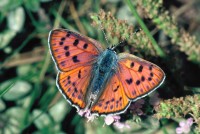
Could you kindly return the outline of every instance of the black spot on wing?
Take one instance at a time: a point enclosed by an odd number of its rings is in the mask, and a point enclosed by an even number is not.
[[[73,82],[72,85],[75,86],[76,84],[76,82]]]
[[[131,62],[130,66],[131,68],[134,67],[134,62]]]
[[[59,45],[63,45],[65,43],[61,42],[60,41]]]
[[[70,52],[68,51],[64,54],[67,56],[71,55],[70,54]]]
[[[66,37],[69,37],[71,34],[71,32],[68,32],[66,35]]]
[[[144,80],[145,82],[145,77],[143,75],[141,78],[142,83]]]
[[[153,69],[153,65],[150,65],[149,68],[149,70],[152,70]]]
[[[79,40],[77,39],[76,39],[73,44],[75,46],[77,46],[79,44]]]
[[[65,46],[64,49],[64,50],[68,50],[69,48],[69,46]]]
[[[111,111],[113,109],[113,105],[111,105],[110,107]]]
[[[138,71],[138,72],[142,72],[143,68],[142,64],[141,66],[140,64]]]
[[[64,41],[65,39],[65,37],[63,37],[62,36],[61,41]]]
[[[79,62],[81,61],[77,59],[77,56],[73,56],[72,59],[74,63]]]
[[[74,88],[74,92],[76,92],[77,94],[78,91],[76,87]]]
[[[140,80],[137,80],[136,83],[136,85],[139,85],[140,84]]]
[[[68,88],[67,92],[70,92],[71,90],[71,88]]]
[[[148,81],[151,81],[153,79],[150,77],[149,76]]]
[[[133,88],[132,95],[136,95],[136,92]]]
[[[86,42],[83,46],[84,49],[87,49],[88,45]]]
[[[101,107],[103,105],[100,103],[98,103],[98,106]]]
[[[107,106],[110,102],[111,101],[106,101],[106,104]]]
[[[81,77],[81,70],[79,70],[78,75],[79,80]]]
[[[133,81],[131,77],[130,79],[126,79],[127,84],[129,84],[130,85]]]
[[[116,92],[119,88],[120,86],[119,85],[112,91]]]

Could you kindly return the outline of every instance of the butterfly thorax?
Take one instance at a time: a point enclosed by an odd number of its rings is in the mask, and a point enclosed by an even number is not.
[[[116,53],[112,50],[110,49],[108,49],[104,51],[98,56],[97,62],[93,65],[93,76],[91,77],[91,81],[87,92],[88,92],[87,96],[86,97],[86,103],[91,106],[88,107],[90,107],[96,103],[101,95],[106,85],[109,81],[110,79],[116,71],[117,67],[117,57]]]

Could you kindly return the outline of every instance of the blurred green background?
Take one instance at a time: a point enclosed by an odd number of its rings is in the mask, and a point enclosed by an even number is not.
[[[200,4],[199,0],[154,0],[141,0],[123,1],[117,0],[26,0],[0,0],[0,100],[0,134],[27,133],[63,133],[76,134],[129,133],[158,133],[173,134],[178,126],[180,121],[192,117],[195,122],[191,128],[191,133],[197,133],[200,129],[200,119],[199,115],[200,111],[200,59]],[[87,119],[78,115],[75,108],[69,105],[67,101],[62,97],[56,86],[55,81],[57,71],[49,53],[48,42],[48,35],[50,31],[55,28],[64,28],[75,31],[100,41],[103,44],[107,44],[102,32],[98,26],[92,26],[92,23],[96,23],[94,17],[100,12],[100,8],[104,10],[106,15],[110,12],[114,16],[115,20],[101,18],[102,24],[105,29],[109,42],[114,43],[120,42],[123,35],[121,34],[126,33],[127,45],[121,46],[115,51],[120,52],[129,52],[152,62],[161,67],[165,72],[167,77],[164,84],[156,91],[159,95],[159,99],[163,105],[155,106],[150,106],[149,101],[152,97],[146,97],[144,105],[141,108],[144,114],[140,115],[130,109],[125,113],[121,115],[120,122],[129,124],[130,128],[125,128],[121,129],[112,125],[105,125],[104,118],[99,118],[92,122],[87,122]],[[186,109],[192,109],[187,112],[180,108],[176,109],[180,103]],[[113,31],[109,31],[107,27],[114,23],[114,27]],[[114,32],[120,29],[125,29],[117,34]],[[117,20],[126,20],[126,22],[119,23]],[[127,31],[129,26],[135,27],[131,30]],[[127,38],[135,35],[134,38]],[[154,117],[162,118],[159,120]],[[163,106],[166,106],[163,110]]]

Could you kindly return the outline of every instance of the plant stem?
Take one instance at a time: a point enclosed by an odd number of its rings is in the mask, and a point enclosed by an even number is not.
[[[138,14],[136,10],[134,5],[132,4],[130,0],[125,0],[126,3],[129,7],[131,11],[135,17],[141,27],[149,38],[152,43],[153,46],[156,52],[160,57],[165,58],[166,56],[166,54],[164,52],[159,46],[151,34],[147,27],[142,20]]]

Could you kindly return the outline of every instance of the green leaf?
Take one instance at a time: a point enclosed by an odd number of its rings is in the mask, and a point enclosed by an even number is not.
[[[53,126],[53,124],[52,120],[51,120],[49,115],[40,110],[35,109],[32,114],[34,120],[35,117],[36,119],[35,118],[34,123],[38,129],[43,129],[44,127]]]
[[[17,81],[16,81],[14,85],[11,86],[9,90],[3,97],[5,100],[10,100],[8,101],[16,100],[24,96],[31,90],[31,86],[28,82],[20,80],[19,80]],[[2,84],[3,90],[6,86],[7,88],[10,84],[10,82],[7,82],[7,81],[3,83]]]
[[[61,99],[60,101],[56,103],[53,107],[50,108],[49,112],[52,117],[53,117],[54,121],[58,123],[62,121],[63,120],[65,116],[70,110],[71,109],[69,105],[66,101],[65,99]]]
[[[9,134],[16,133],[20,133],[21,128],[23,128],[24,124],[23,122],[25,113],[25,109],[24,109],[20,107],[14,107],[9,109],[8,109],[3,117],[4,118],[3,120],[5,133]]]
[[[21,65],[17,67],[17,72],[18,76],[25,76],[31,72],[35,72],[35,70],[34,70],[32,65],[30,64],[24,64],[26,65]]]
[[[10,0],[1,0],[0,5],[0,12],[7,12],[12,10],[20,6],[21,6],[21,5],[23,2],[23,0],[14,0],[16,1]]]
[[[6,106],[4,102],[0,99],[0,112],[4,110],[5,110]]]
[[[194,93],[199,94],[200,94],[200,87],[192,87],[191,89]]]
[[[16,33],[15,31],[11,30],[6,30],[0,33],[0,49],[1,49],[7,46],[14,37],[15,37]]]
[[[21,7],[19,7],[14,10],[10,11],[7,18],[8,20],[8,27],[14,31],[19,32],[22,28],[24,24],[25,20],[25,16],[24,9]]]
[[[40,1],[38,0],[25,0],[25,3],[24,3],[27,9],[33,12],[37,12],[39,10],[40,6]]]

